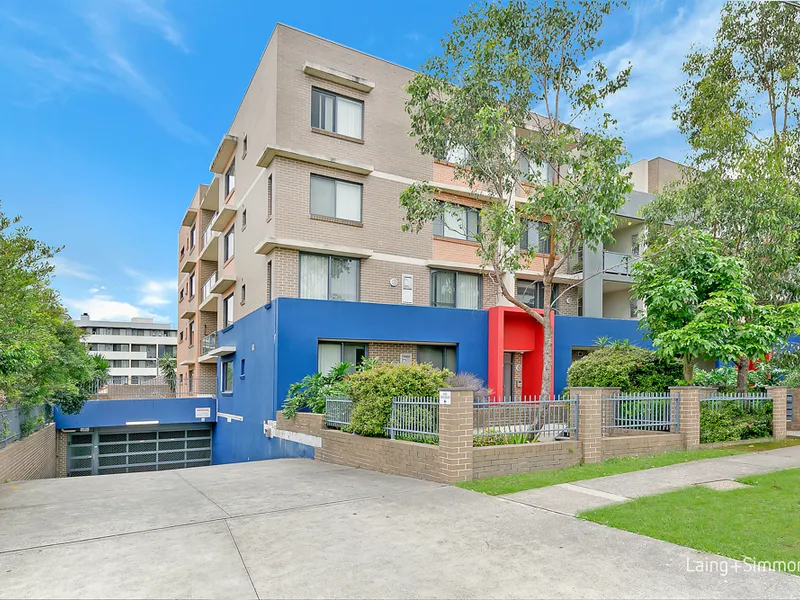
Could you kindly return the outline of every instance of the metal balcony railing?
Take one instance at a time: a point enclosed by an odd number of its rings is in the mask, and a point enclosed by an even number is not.
[[[202,341],[201,350],[201,355],[204,355],[216,349],[217,347],[217,334],[218,333],[214,332],[203,337]]]
[[[201,289],[201,296],[200,301],[202,302],[212,294],[212,291],[211,291],[217,282],[217,274],[215,271],[206,281],[203,285]]]
[[[603,269],[605,273],[626,276],[630,276],[633,264],[641,258],[632,254],[609,251],[604,251],[603,256]]]
[[[210,242],[213,238],[215,233],[211,228],[218,216],[218,212],[215,212],[210,221],[203,234],[203,244],[202,248],[204,249]]]

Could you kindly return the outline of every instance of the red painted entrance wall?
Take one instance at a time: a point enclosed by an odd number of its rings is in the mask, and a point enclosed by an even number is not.
[[[541,390],[543,361],[543,327],[520,308],[512,306],[496,306],[489,309],[488,386],[492,391],[492,395],[501,398],[506,394],[511,395],[511,390],[503,390],[503,352],[522,352],[522,396],[538,396]],[[554,316],[551,312],[551,324]]]

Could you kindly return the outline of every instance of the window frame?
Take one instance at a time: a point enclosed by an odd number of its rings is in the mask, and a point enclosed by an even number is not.
[[[189,322],[188,328],[188,332],[189,346],[193,348],[195,340],[194,340],[196,332],[195,329],[195,321],[193,320]]]
[[[528,231],[532,226],[536,226],[539,230],[538,234],[539,242],[539,247],[533,254],[550,254],[550,231],[551,223],[544,221],[529,220],[528,225],[523,236],[520,240],[519,247],[521,251],[531,252],[528,239]]]
[[[359,99],[341,94],[316,86],[312,86],[311,91],[311,100],[310,123],[313,130],[329,133],[349,139],[364,141],[365,119],[365,102]],[[356,137],[338,132],[337,130],[338,122],[338,99],[342,99],[360,104],[361,106],[361,137]],[[334,99],[333,108],[333,129],[328,129],[314,124],[314,107],[315,93],[331,97]]]
[[[226,296],[223,300],[223,329],[231,326],[234,322],[234,312],[235,296],[235,292],[231,292],[230,294]]]
[[[223,258],[226,263],[230,260],[235,257],[235,227],[231,227],[224,235],[223,240]]]
[[[241,225],[240,229],[241,231],[245,231],[247,226],[247,209],[243,209],[242,213],[241,214]]]
[[[235,156],[226,170],[224,175],[225,197],[227,199],[235,189],[235,180],[236,160]],[[230,183],[233,182],[233,185]]]
[[[437,352],[441,352],[441,359],[442,368],[450,370],[447,364],[447,350],[453,350],[454,354],[454,362],[452,372],[457,373],[458,355],[458,346],[450,344],[439,345],[423,344],[418,344],[416,350],[417,364],[431,364],[429,363],[423,363],[420,358],[420,350],[436,350]]]
[[[356,278],[356,299],[352,302],[360,302],[361,266],[361,259],[356,257],[344,256],[310,252],[300,252],[298,258],[298,297],[303,299],[302,290],[302,255],[311,255],[324,257],[328,259],[327,274],[327,296],[326,300],[333,301],[349,301],[347,300],[339,300],[331,298],[331,265],[333,259],[339,259],[355,261],[357,265]],[[314,298],[305,298],[309,300]]]
[[[269,174],[267,182],[267,221],[270,221],[272,219],[274,207],[273,204],[273,175]]]
[[[221,361],[220,371],[221,369],[220,378],[220,393],[227,394],[232,394],[233,392],[234,368],[233,359]]]
[[[463,310],[478,310],[482,309],[483,303],[483,278],[480,274],[460,271],[449,269],[444,269],[432,268],[430,274],[430,306],[442,308],[453,308]],[[475,308],[458,307],[458,276],[473,276],[477,278],[478,282],[478,306]],[[452,306],[441,304],[436,301],[436,296],[435,275],[438,273],[447,273],[455,275],[454,284],[454,302]]]
[[[533,285],[535,289],[541,289],[541,306],[531,306],[524,302],[528,306],[536,310],[544,310],[544,288],[543,281],[539,280],[530,280],[517,278],[515,282],[515,298],[521,301],[520,297],[519,288],[520,283],[524,283],[526,285]],[[554,283],[551,301],[551,310],[556,313],[558,313],[558,299],[560,291],[560,285]],[[539,296],[538,290],[535,296]]]
[[[363,184],[361,183],[319,174],[315,173],[311,173],[309,183],[309,213],[311,216],[320,217],[355,223],[363,223]],[[359,203],[358,208],[359,220],[348,219],[336,216],[338,203],[338,193],[336,184],[341,182],[345,184],[358,186],[359,190]],[[312,183],[315,178],[325,180],[332,181],[334,185],[334,198],[333,215],[326,215],[313,212],[312,189]]]
[[[436,217],[432,223],[434,237],[440,237],[476,243],[477,241],[475,235],[479,234],[481,230],[481,209],[465,205],[451,202],[441,201],[445,207],[445,211],[455,209],[464,211],[463,220],[466,224],[466,232],[462,238],[460,235],[448,235],[447,232],[450,229],[446,226],[443,214]],[[469,214],[473,212],[476,216],[476,223],[475,234],[469,233]],[[461,219],[463,217],[459,216],[457,218]],[[438,228],[442,232],[437,232]]]
[[[363,352],[362,360],[369,358],[369,343],[365,341],[358,341],[346,340],[348,341],[333,340],[317,339],[317,373],[321,372],[319,369],[319,364],[320,354],[319,350],[321,344],[334,345],[339,345],[339,360],[337,364],[344,362],[345,346],[363,346],[364,354]],[[358,361],[356,361],[348,372],[353,373],[358,365]]]

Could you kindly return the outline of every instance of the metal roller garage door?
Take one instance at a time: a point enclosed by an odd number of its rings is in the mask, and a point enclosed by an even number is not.
[[[209,425],[194,426],[163,426],[159,428],[143,430],[139,428],[105,429],[69,433],[68,446],[68,476],[76,476],[177,469],[211,464],[211,429]]]

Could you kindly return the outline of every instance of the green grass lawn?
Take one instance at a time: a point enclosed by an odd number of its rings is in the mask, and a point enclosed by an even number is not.
[[[748,477],[738,480],[754,487],[727,491],[717,491],[695,486],[674,492],[642,498],[621,504],[586,512],[578,516],[587,520],[704,551],[748,562],[779,561],[770,567],[800,575],[800,506],[800,468]]]
[[[503,476],[459,483],[459,487],[492,495],[501,495],[531,489],[652,468],[711,458],[716,458],[749,452],[769,450],[800,444],[800,439],[789,439],[779,442],[765,442],[747,445],[732,446],[721,448],[673,452],[645,457],[612,459],[599,463],[579,465],[562,469],[534,472],[515,475]]]

